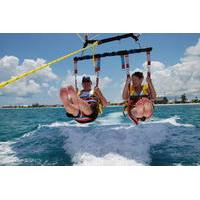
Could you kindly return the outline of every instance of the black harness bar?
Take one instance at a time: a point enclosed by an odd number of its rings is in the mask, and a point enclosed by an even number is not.
[[[148,47],[150,48],[133,49],[129,50],[122,50],[115,52],[106,52],[101,54],[87,55],[79,57],[74,57],[74,61],[89,60],[89,59],[98,58],[108,57],[117,56],[124,55],[133,54],[137,53],[148,52],[152,51],[152,47]]]
[[[135,40],[136,41],[140,40],[138,39],[140,35],[135,35],[132,33],[127,33],[129,34],[125,34],[121,35],[108,38],[107,38],[100,40],[88,40],[87,37],[83,46],[83,48],[87,47],[88,44],[93,44],[94,42],[98,42],[98,46],[99,45],[110,42],[123,39],[131,37],[129,38],[131,38]]]

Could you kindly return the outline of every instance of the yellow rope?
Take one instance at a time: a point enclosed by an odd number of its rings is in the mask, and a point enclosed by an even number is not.
[[[95,66],[95,46],[93,46],[91,50],[92,50],[92,61],[94,68]]]
[[[30,70],[20,75],[16,76],[15,76],[8,80],[0,83],[0,88],[2,88],[9,84],[10,84],[18,80],[23,78],[36,72],[52,65],[68,58],[76,54],[86,50],[94,47],[98,45],[98,42],[94,42],[93,44],[88,46],[84,48],[82,48],[66,55],[58,58],[50,62],[35,68],[36,69]]]

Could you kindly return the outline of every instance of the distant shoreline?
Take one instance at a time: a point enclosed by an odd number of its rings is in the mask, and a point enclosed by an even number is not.
[[[181,105],[200,105],[200,103],[180,103],[176,104],[174,103],[172,104],[153,104],[156,106],[169,106],[174,105],[172,106]],[[121,105],[114,105],[112,106],[106,106],[109,107],[124,107]]]
[[[173,106],[176,105],[200,105],[200,103],[180,103],[176,104],[174,103],[172,104],[155,104],[155,106],[166,106],[170,105],[168,106],[173,105]]]
[[[59,108],[65,108],[63,107],[53,107],[49,106],[47,107],[28,107],[14,108],[4,108],[0,107],[0,109],[45,109],[52,108],[57,109],[57,108],[61,109]],[[170,106],[185,105],[200,105],[200,103],[180,103],[178,104],[155,104],[155,106]],[[109,107],[124,107],[121,105],[114,105],[112,106],[106,106]]]
[[[63,107],[52,107],[48,106],[50,107],[28,107],[14,108],[4,108],[0,107],[0,109],[42,109],[55,108],[55,109],[58,108],[65,108]]]

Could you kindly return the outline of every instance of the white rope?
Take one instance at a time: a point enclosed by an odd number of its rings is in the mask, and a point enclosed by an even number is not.
[[[86,42],[84,40],[79,33],[76,33],[76,34],[83,43]]]
[[[103,34],[98,34],[96,35],[89,39],[91,39],[92,40],[100,36],[101,35]]]

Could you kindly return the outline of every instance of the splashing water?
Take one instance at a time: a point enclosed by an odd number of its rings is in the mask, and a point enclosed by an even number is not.
[[[199,114],[200,107],[187,107],[187,111],[184,107],[168,106],[156,108],[154,116],[151,120],[136,126],[123,116],[120,107],[112,108],[107,108],[102,116],[92,123],[83,125],[65,117],[63,109],[30,109],[29,112],[25,109],[17,110],[1,110],[0,114],[7,115],[7,119],[9,118],[12,123],[2,122],[0,130],[1,131],[0,140],[0,165],[198,165],[200,158],[199,153],[200,149],[199,124],[196,120]],[[194,115],[189,115],[191,111]]]

